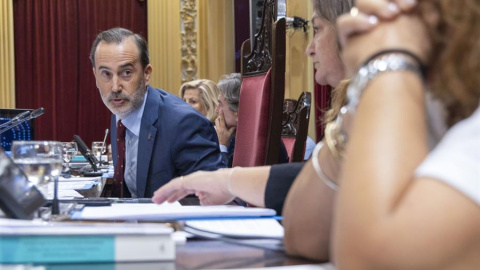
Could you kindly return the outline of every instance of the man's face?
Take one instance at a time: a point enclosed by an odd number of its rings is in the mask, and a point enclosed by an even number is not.
[[[229,128],[235,127],[237,126],[238,112],[235,112],[230,109],[227,102],[224,97],[223,94],[219,94],[218,101],[219,103],[216,109],[217,116],[223,113],[226,127]]]
[[[311,57],[316,70],[315,75],[315,81],[319,84],[324,85],[337,86],[344,77],[344,69],[343,64],[339,55],[336,31],[333,25],[326,20],[314,13],[312,18],[312,22],[314,33],[312,41],[306,50],[306,54]]]
[[[96,79],[96,85],[100,92],[103,101],[113,114],[123,118],[141,106],[146,92],[146,87],[149,83],[152,69],[149,64],[144,70],[140,61],[140,53],[132,37],[131,37],[118,44],[114,43],[109,44],[102,41],[97,47],[95,54],[95,65],[93,72]]]

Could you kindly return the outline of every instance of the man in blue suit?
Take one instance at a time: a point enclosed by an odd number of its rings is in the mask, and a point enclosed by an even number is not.
[[[112,112],[111,128],[112,154],[115,166],[114,186],[120,190],[116,196],[130,197],[152,197],[154,191],[175,177],[189,174],[199,170],[206,170],[210,171],[224,167],[218,145],[218,141],[215,130],[212,124],[192,107],[177,97],[162,90],[149,86],[152,71],[152,67],[149,63],[149,55],[146,41],[139,35],[133,33],[129,30],[120,28],[113,28],[99,34],[93,44],[90,56],[97,85],[104,103]],[[117,137],[117,128],[126,132]]]

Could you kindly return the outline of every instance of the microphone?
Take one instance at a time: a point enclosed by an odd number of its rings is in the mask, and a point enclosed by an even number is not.
[[[31,112],[29,111],[25,111],[21,113],[16,115],[16,116],[12,118],[8,121],[0,125],[0,128],[2,128],[18,121],[20,121],[20,119],[22,119],[28,116]]]
[[[98,171],[97,170],[97,165],[98,161],[94,155],[92,154],[90,150],[84,142],[78,135],[73,135],[74,139],[78,146],[78,148],[82,154],[90,164],[91,165],[94,172]]]
[[[38,117],[39,116],[44,114],[45,110],[42,106],[39,108],[34,110],[30,112],[30,111],[23,112],[19,114],[6,123],[0,126],[0,134],[13,128],[19,125],[24,122]]]
[[[45,111],[46,110],[42,107],[39,108],[32,111],[29,117],[29,121],[31,119],[37,118],[39,116],[43,115]]]
[[[101,153],[104,153],[106,146],[106,141],[109,131],[108,127],[105,131],[105,137],[104,135],[103,145],[101,151]]]

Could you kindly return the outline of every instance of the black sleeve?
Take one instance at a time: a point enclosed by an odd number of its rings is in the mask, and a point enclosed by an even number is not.
[[[303,167],[305,163],[301,162],[296,163],[292,163],[272,165],[266,187],[265,192],[265,205],[267,208],[271,208],[277,211],[277,216],[282,214],[283,205],[289,190],[296,177],[300,171]]]
[[[278,164],[287,163],[289,162],[289,158],[288,153],[285,146],[283,142],[283,140],[280,140],[279,157]]]

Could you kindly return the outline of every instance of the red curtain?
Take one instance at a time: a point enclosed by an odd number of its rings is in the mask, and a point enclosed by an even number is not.
[[[318,142],[323,138],[325,125],[323,123],[324,116],[326,111],[330,108],[330,100],[332,88],[330,86],[326,86],[320,85],[315,83],[314,94],[315,98],[314,102],[315,106],[315,112],[316,134],[316,141]]]
[[[14,25],[16,88],[16,108],[45,108],[45,114],[36,119],[36,139],[43,140],[72,141],[74,133],[80,135],[89,146],[93,140],[103,140],[105,129],[109,127],[111,113],[105,106],[96,87],[89,56],[92,43],[98,33],[113,27],[125,27],[147,38],[147,1],[128,0],[14,0]]]

